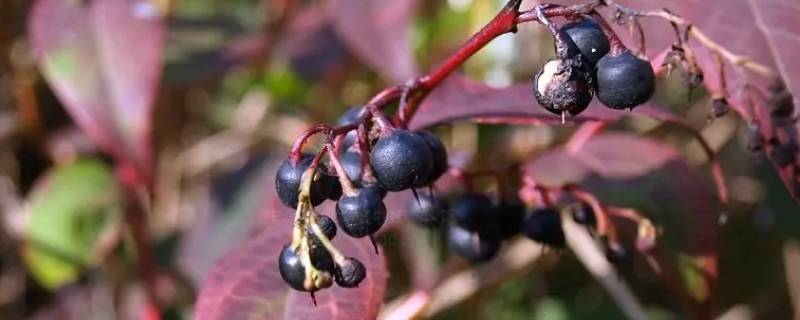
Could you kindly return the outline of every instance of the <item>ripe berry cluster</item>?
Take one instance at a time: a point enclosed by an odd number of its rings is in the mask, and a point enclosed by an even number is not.
[[[429,186],[447,171],[447,151],[437,136],[427,131],[412,131],[383,125],[370,133],[373,138],[363,145],[358,141],[355,130],[346,134],[337,148],[335,143],[327,144],[326,149],[330,160],[328,164],[319,163],[320,159],[311,155],[291,154],[278,169],[275,180],[277,194],[285,205],[297,210],[295,222],[296,232],[291,244],[284,247],[279,259],[279,269],[284,280],[294,289],[311,292],[328,287],[334,282],[343,287],[356,287],[366,277],[366,270],[363,264],[355,258],[342,256],[330,241],[336,235],[337,227],[350,237],[357,238],[369,237],[374,242],[373,236],[384,224],[388,212],[383,200],[388,191],[399,191]],[[316,213],[313,208],[328,199],[336,202],[336,224],[331,218]],[[358,120],[365,108],[353,107],[338,121],[343,126]]]
[[[409,201],[407,208],[408,218],[422,227],[446,227],[448,245],[451,252],[473,263],[485,262],[495,257],[500,249],[502,242],[521,234],[532,240],[547,246],[559,249],[565,247],[565,237],[561,222],[561,208],[556,206],[528,208],[517,201],[502,201],[495,205],[490,198],[483,194],[471,193],[459,196],[450,203],[443,198],[434,196],[429,193],[420,193],[418,197]],[[590,206],[582,203],[577,203],[563,207],[571,214],[573,221],[593,230],[597,224],[595,214]],[[608,242],[604,242],[607,258],[614,263],[629,260],[630,255],[622,246]]]
[[[338,229],[352,238],[369,238],[375,246],[373,235],[385,224],[387,209],[383,200],[387,193],[413,189],[415,197],[408,207],[409,217],[419,224],[430,227],[447,225],[450,251],[474,262],[487,261],[497,254],[502,241],[521,233],[533,240],[554,247],[564,247],[565,237],[561,225],[562,213],[570,209],[574,220],[596,230],[599,237],[611,237],[606,243],[609,259],[616,260],[626,255],[616,241],[616,236],[600,206],[595,213],[584,204],[562,208],[546,206],[533,208],[532,202],[500,201],[496,204],[487,196],[476,193],[461,195],[449,203],[431,192],[416,192],[426,186],[430,186],[448,170],[447,151],[438,137],[428,131],[412,131],[405,128],[421,100],[463,61],[494,37],[515,30],[517,22],[537,20],[548,28],[556,40],[556,58],[547,62],[535,77],[534,98],[546,109],[565,118],[566,114],[575,115],[585,110],[595,94],[604,105],[614,109],[630,109],[647,101],[652,95],[655,87],[653,70],[648,62],[637,57],[622,44],[608,25],[593,9],[603,2],[567,8],[555,5],[539,5],[529,12],[518,12],[521,1],[511,0],[486,28],[441,67],[429,75],[380,92],[362,107],[351,108],[339,119],[337,128],[321,125],[310,128],[298,139],[288,157],[278,169],[275,180],[276,191],[283,204],[296,210],[292,240],[280,253],[278,266],[282,277],[291,288],[312,293],[335,283],[342,287],[357,287],[366,277],[366,267],[355,258],[343,255],[331,242]],[[655,244],[655,231],[650,222],[633,212],[625,216],[640,223],[639,247],[648,248]],[[322,150],[313,155],[302,153],[303,146],[312,135],[323,132],[327,137]],[[314,208],[327,200],[336,201],[335,219],[317,213]],[[394,121],[390,121],[381,109],[395,101],[399,103]],[[547,16],[564,16],[571,22],[559,28]],[[569,192],[565,186],[552,190],[556,195],[563,191]]]
[[[623,46],[613,33],[607,31],[593,19],[586,17],[577,18],[559,29],[541,13],[539,19],[548,26],[555,39],[556,47],[556,57],[548,61],[535,76],[534,94],[537,101],[546,110],[564,117],[567,113],[577,115],[586,109],[595,93],[602,104],[613,109],[631,109],[649,100],[655,90],[655,74],[649,62],[639,58]]]

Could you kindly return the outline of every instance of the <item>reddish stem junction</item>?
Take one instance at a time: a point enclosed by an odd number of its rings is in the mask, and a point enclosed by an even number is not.
[[[538,21],[536,9],[519,12],[521,0],[511,0],[503,8],[488,24],[470,38],[452,55],[436,68],[426,75],[410,80],[404,85],[388,87],[374,96],[365,106],[356,122],[338,127],[333,127],[325,125],[318,125],[307,130],[298,138],[291,151],[290,156],[294,161],[299,161],[302,147],[311,136],[320,133],[326,133],[331,140],[352,130],[358,129],[360,144],[364,138],[362,131],[367,130],[370,123],[374,122],[381,130],[391,130],[394,126],[405,127],[414,115],[418,107],[424,98],[467,60],[493,40],[503,34],[516,32],[518,24],[534,21]],[[600,1],[594,1],[589,3],[571,6],[548,5],[542,12],[545,17],[555,17],[562,16],[572,18],[585,15],[593,15],[595,19],[604,19],[599,15],[593,14],[596,8],[604,4]],[[386,106],[397,101],[401,104],[393,122],[389,121],[388,117],[382,111]],[[605,28],[611,39],[618,39],[606,22],[601,24]]]

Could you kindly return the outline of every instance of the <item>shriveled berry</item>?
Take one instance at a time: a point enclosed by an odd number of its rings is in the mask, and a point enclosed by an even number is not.
[[[317,223],[325,236],[330,240],[335,237],[337,232],[337,228],[335,223],[332,218],[326,215],[321,215],[321,214],[317,216]],[[310,237],[315,238],[314,231],[309,228],[308,233]]]
[[[425,141],[429,148],[433,157],[433,169],[423,185],[428,185],[435,182],[437,180],[448,170],[448,157],[446,149],[441,140],[435,135],[429,131],[423,131],[416,132]]]
[[[608,53],[610,49],[610,44],[601,27],[592,19],[584,18],[578,21],[566,24],[561,28],[560,32],[568,37],[586,61],[593,65],[597,63],[600,59]]]
[[[447,218],[448,208],[447,204],[444,200],[425,192],[420,192],[417,199],[411,198],[409,201],[407,208],[409,218],[417,224],[426,227],[433,227],[441,225]]]
[[[500,240],[496,237],[485,235],[478,232],[473,232],[454,224],[449,227],[448,234],[448,246],[453,253],[471,262],[482,262],[490,260],[497,255],[500,247]]]
[[[340,156],[340,161],[347,175],[353,184],[353,185],[357,187],[361,187],[362,183],[361,178],[362,173],[361,156],[360,154],[354,151],[347,151]]]
[[[480,194],[467,194],[454,201],[452,205],[451,212],[454,222],[465,229],[471,231],[479,231],[484,230],[491,226],[496,228],[496,223],[493,219],[493,215],[494,207],[492,201],[484,195]]]
[[[655,75],[650,63],[637,57],[629,50],[625,50],[619,53],[609,53],[599,60],[596,66],[596,75],[595,88],[599,100],[608,107],[619,110],[632,108],[648,101],[652,96],[655,90]]]
[[[566,112],[575,115],[586,109],[591,101],[593,93],[592,92],[590,76],[587,72],[580,68],[573,59],[550,59],[535,76],[534,95],[540,106],[553,113],[560,115]]]
[[[563,247],[565,243],[565,238],[561,224],[559,212],[554,208],[540,208],[534,210],[524,219],[522,229],[523,233],[531,239],[538,242],[555,247]]]
[[[289,245],[285,245],[280,254],[278,263],[279,265],[279,271],[283,280],[292,288],[299,291],[310,291],[304,285],[306,276],[305,268],[302,264],[298,255],[291,249]]]
[[[499,230],[500,235],[502,239],[507,239],[513,237],[521,231],[522,222],[524,218],[526,211],[525,207],[522,204],[514,202],[502,202],[495,208],[495,216]]]
[[[594,212],[591,206],[585,203],[579,203],[571,206],[571,214],[573,219],[576,223],[588,226],[596,226],[596,220]]]
[[[296,208],[300,191],[301,180],[303,175],[313,161],[313,156],[304,154],[298,163],[294,164],[290,158],[285,160],[278,169],[275,180],[275,188],[282,203],[292,208]],[[310,196],[312,205],[316,206],[322,203],[328,196],[331,191],[333,185],[338,185],[336,179],[326,174],[324,165],[320,165],[315,176],[315,180],[311,184]]]
[[[381,186],[390,191],[398,191],[422,185],[430,175],[433,169],[433,156],[426,142],[420,136],[413,132],[401,129],[395,129],[389,135],[379,138],[372,150],[370,156],[370,163]]]
[[[349,288],[357,287],[363,281],[366,276],[366,270],[363,264],[358,260],[348,256],[343,263],[338,266],[334,279],[337,284],[342,287]]]
[[[358,194],[354,196],[344,196],[338,202],[336,207],[337,219],[340,228],[347,234],[352,237],[359,238],[373,234],[378,231],[385,221],[386,217],[386,208],[382,200],[380,189],[373,187],[358,189]]]

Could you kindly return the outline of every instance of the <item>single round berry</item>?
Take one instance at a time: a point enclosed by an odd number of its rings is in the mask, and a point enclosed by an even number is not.
[[[576,223],[588,226],[596,226],[596,219],[593,208],[585,203],[580,203],[571,206],[571,214],[573,219]]]
[[[523,220],[527,209],[521,204],[514,202],[503,202],[496,207],[495,212],[495,216],[499,229],[500,235],[502,239],[508,239],[514,236],[520,232]]]
[[[338,223],[341,229],[347,234],[352,237],[359,238],[373,234],[378,231],[385,221],[386,217],[386,208],[382,200],[379,188],[371,187],[358,189],[358,194],[354,196],[343,196],[337,203],[336,210]]]
[[[276,172],[275,183],[276,190],[282,203],[292,208],[296,208],[300,191],[299,189],[303,175],[313,161],[314,156],[308,155],[303,155],[301,159],[295,164],[290,157],[283,162]],[[339,184],[335,178],[330,176],[325,173],[325,167],[321,164],[315,176],[315,180],[311,184],[310,196],[312,205],[316,206],[322,203],[327,198],[334,186]]]
[[[342,287],[349,288],[357,287],[363,281],[366,276],[366,270],[364,265],[358,260],[348,256],[343,263],[338,266],[334,279],[337,284]]]
[[[433,183],[441,177],[448,169],[448,157],[446,149],[441,140],[435,135],[429,131],[423,131],[416,132],[425,141],[429,148],[433,157],[433,168],[424,185],[428,185]]]
[[[473,232],[454,224],[449,226],[448,235],[448,246],[453,253],[471,262],[482,262],[490,260],[498,253],[500,246],[500,240],[495,237],[485,235],[478,232]]]
[[[306,289],[304,284],[306,275],[305,268],[302,264],[298,255],[291,249],[289,245],[285,245],[280,254],[278,263],[279,265],[279,271],[283,280],[292,288],[299,291],[310,291]]]
[[[556,114],[561,115],[565,112],[576,115],[586,109],[591,101],[593,95],[591,85],[590,75],[585,71],[572,59],[550,59],[535,76],[534,95],[537,101],[542,107],[551,112]]]
[[[596,64],[599,60],[609,52],[610,48],[610,44],[601,27],[592,19],[584,18],[579,21],[570,23],[563,26],[560,32],[571,40],[571,44],[574,44],[578,52],[592,65]]]
[[[496,227],[496,223],[492,220],[494,208],[492,201],[484,195],[480,194],[467,194],[454,201],[452,205],[451,212],[455,223],[469,231],[484,231],[491,226]]]
[[[532,211],[523,221],[522,226],[522,230],[524,234],[534,241],[555,247],[563,247],[565,243],[565,238],[561,224],[559,212],[554,208],[540,208]]]
[[[610,53],[604,56],[596,65],[596,75],[595,88],[599,100],[608,107],[619,110],[632,108],[648,101],[652,96],[655,90],[655,76],[650,62],[637,58],[630,50],[625,50],[619,53]]]
[[[314,240],[310,242],[310,259],[313,266],[318,270],[324,271],[332,273],[335,269],[335,264],[332,256],[329,251],[325,248],[319,240]]]
[[[401,129],[395,129],[389,135],[379,138],[372,150],[370,156],[370,163],[380,184],[389,191],[399,191],[413,187],[422,185],[430,175],[433,169],[433,156],[426,142],[420,136],[413,132]]]
[[[349,108],[345,113],[341,115],[337,122],[338,125],[341,126],[352,124],[359,120],[359,115],[363,107],[359,106],[354,106]],[[351,146],[355,144],[357,140],[357,130],[351,130],[346,134],[342,144],[342,150],[348,150]]]
[[[441,225],[446,220],[448,211],[447,203],[443,200],[428,193],[420,192],[416,199],[412,197],[409,201],[407,208],[408,212],[408,217],[414,222],[419,225],[427,227],[433,227]]]
[[[361,156],[360,154],[354,151],[346,151],[340,158],[340,162],[346,174],[353,184],[353,185],[357,187],[361,187],[362,183],[361,178],[362,173]]]
[[[335,223],[332,218],[326,215],[321,215],[321,214],[317,216],[317,223],[325,236],[330,240],[331,240],[335,237],[337,232],[337,228]],[[314,232],[310,227],[307,232],[312,239],[316,239]]]

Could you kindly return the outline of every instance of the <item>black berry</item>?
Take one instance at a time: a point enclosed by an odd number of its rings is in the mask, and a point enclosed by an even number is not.
[[[419,131],[418,134],[427,144],[431,152],[433,159],[433,168],[424,185],[427,185],[433,183],[441,177],[448,169],[448,157],[446,149],[441,140],[434,134],[428,131]]]
[[[571,45],[574,45],[579,53],[584,57],[586,61],[593,65],[597,63],[600,59],[608,53],[610,49],[610,44],[601,27],[595,21],[585,18],[579,21],[570,23],[563,26],[560,32],[571,40]]]
[[[359,238],[373,234],[378,231],[385,221],[386,217],[386,208],[383,202],[379,188],[371,187],[358,189],[358,194],[354,196],[343,196],[337,203],[336,210],[338,223],[341,229],[347,234],[352,237]]]
[[[523,221],[522,226],[522,230],[524,234],[534,241],[555,247],[563,247],[565,243],[565,238],[561,224],[559,212],[554,208],[540,208],[532,211]]]
[[[352,182],[355,187],[361,187],[362,183],[361,178],[362,173],[361,172],[361,155],[354,151],[347,151],[340,157],[340,161],[348,177]]]
[[[357,122],[359,119],[359,115],[363,107],[359,106],[350,107],[338,120],[337,123],[340,126],[348,125]],[[342,144],[342,150],[348,150],[351,146],[355,144],[357,140],[357,130],[351,130],[346,134]]]
[[[433,156],[426,142],[417,134],[407,130],[395,129],[388,135],[379,139],[373,148],[370,155],[370,163],[380,184],[389,191],[398,191],[422,185],[430,175],[433,169]]]
[[[335,264],[332,256],[329,251],[325,248],[319,240],[312,240],[310,243],[310,260],[315,269],[329,272],[333,272],[335,269]]]
[[[619,53],[609,53],[599,60],[596,66],[596,76],[595,87],[598,98],[604,105],[614,109],[629,109],[647,102],[653,95],[655,88],[655,76],[650,62],[637,58],[630,50],[625,50]]]
[[[482,262],[490,260],[498,253],[500,246],[500,241],[498,238],[465,229],[454,224],[449,227],[448,238],[448,246],[453,253],[471,262]]]
[[[451,212],[454,222],[465,229],[471,231],[484,231],[491,226],[496,227],[496,223],[492,220],[494,208],[492,201],[484,195],[480,194],[466,194],[455,201],[452,205]]]
[[[560,115],[566,112],[575,115],[586,109],[591,101],[593,95],[591,85],[590,75],[580,67],[578,62],[573,59],[550,59],[535,76],[534,95],[538,103],[547,110],[553,113]]]
[[[358,286],[363,281],[366,276],[366,270],[363,264],[358,260],[348,256],[343,263],[339,265],[334,276],[335,281],[339,286],[347,288],[353,288]]]
[[[294,164],[291,158],[285,160],[278,169],[275,180],[275,186],[279,197],[283,204],[292,208],[296,208],[297,206],[300,185],[303,174],[312,162],[314,157],[310,155],[303,155],[298,163]],[[317,171],[316,178],[311,185],[310,196],[312,205],[316,206],[322,203],[329,195],[334,186],[339,184],[335,178],[325,173],[325,167],[321,164]]]
[[[310,291],[306,289],[304,284],[306,275],[305,272],[305,268],[302,264],[298,255],[287,245],[281,251],[279,259],[279,271],[283,280],[292,288],[299,291]]]
[[[495,212],[495,216],[499,230],[500,236],[503,239],[507,239],[513,237],[521,231],[522,222],[526,212],[526,208],[521,204],[514,202],[503,202],[496,207]]]
[[[596,226],[596,219],[593,208],[585,203],[580,203],[574,205],[570,208],[572,217],[576,223],[588,226]]]
[[[417,224],[426,227],[433,227],[441,225],[446,220],[448,211],[447,203],[443,200],[428,193],[420,192],[417,199],[413,198],[410,199],[407,208],[409,218]]]

